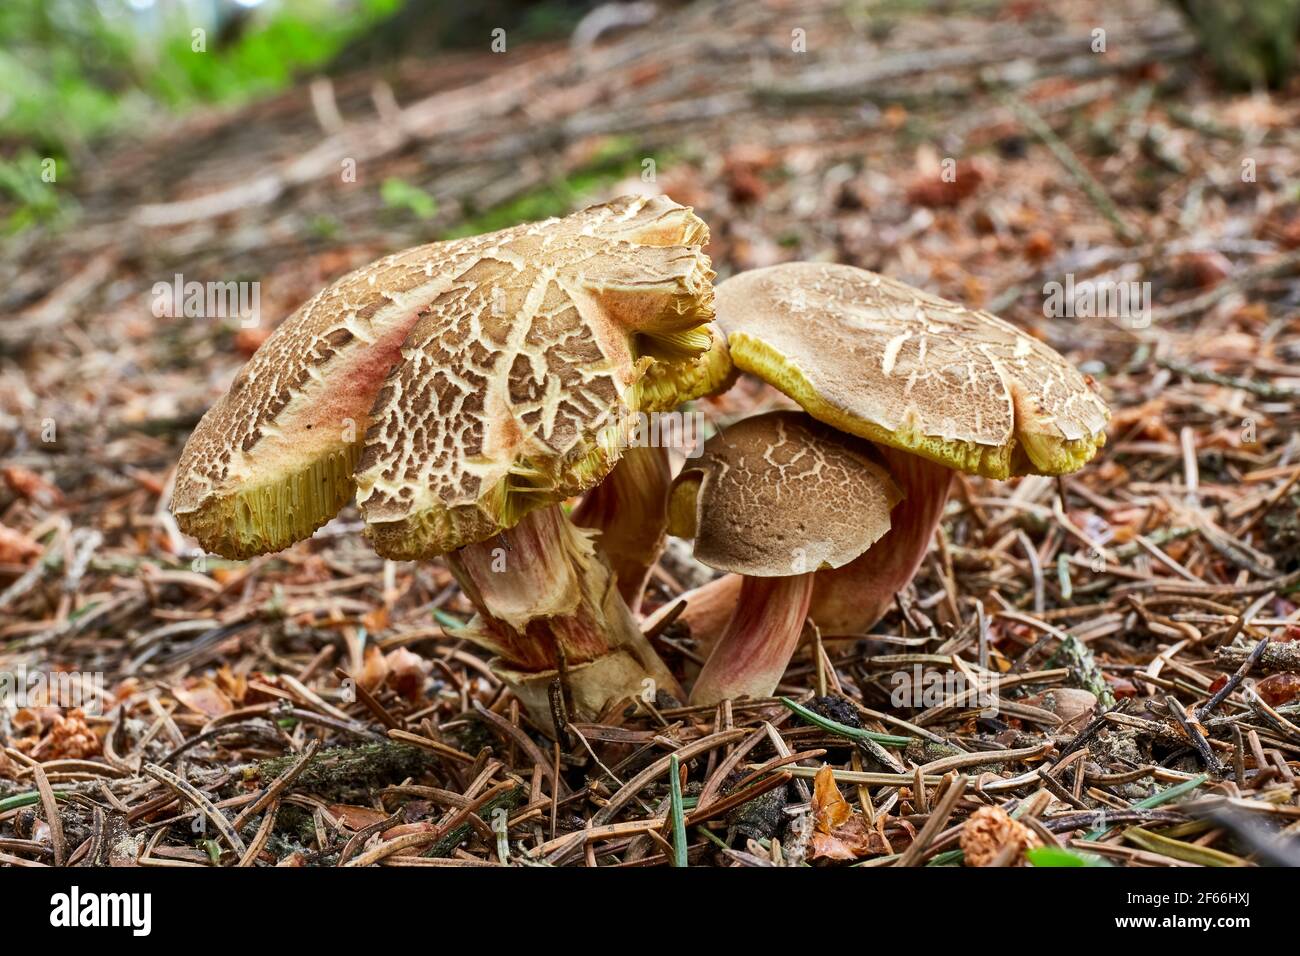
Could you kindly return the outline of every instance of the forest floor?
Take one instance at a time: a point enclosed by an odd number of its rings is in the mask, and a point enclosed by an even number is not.
[[[1300,604],[1300,89],[1251,96],[1217,89],[1179,21],[1154,2],[949,2],[942,13],[886,2],[867,18],[840,3],[690,5],[580,50],[562,44],[447,56],[309,85],[238,110],[204,113],[101,148],[78,187],[69,222],[6,239],[0,273],[0,675],[61,673],[85,682],[85,709],[0,705],[0,865],[584,865],[941,865],[1040,862],[1153,866],[1300,863]],[[875,633],[808,642],[772,699],[718,708],[638,707],[565,730],[563,746],[531,724],[474,647],[445,634],[471,612],[442,562],[387,563],[368,550],[351,507],[307,543],[243,563],[201,556],[168,512],[172,471],[185,436],[279,319],[332,279],[392,249],[555,214],[626,192],[651,189],[694,207],[713,230],[709,253],[720,276],[791,259],[835,260],[869,268],[1004,317],[1052,345],[1094,378],[1114,412],[1107,445],[1086,469],[1065,479],[961,480],[923,571]],[[184,279],[260,282],[263,322],[154,317],[153,286]],[[952,693],[908,708],[892,702],[890,675],[913,668],[992,675],[1000,705],[992,716]],[[1054,314],[1052,282],[1084,289],[1131,288],[1149,308]],[[660,608],[707,572],[677,552],[653,578],[646,610]],[[699,406],[716,427],[752,411],[764,393],[746,385]],[[693,664],[691,638],[667,628],[655,641],[679,673]]]

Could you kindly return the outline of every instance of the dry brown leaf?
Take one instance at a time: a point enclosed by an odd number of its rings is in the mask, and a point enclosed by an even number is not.
[[[357,805],[337,804],[332,804],[327,808],[330,814],[340,820],[343,825],[354,831],[363,829],[388,819],[389,815],[371,808]]]
[[[925,173],[914,179],[907,189],[906,197],[909,204],[932,208],[954,207],[974,193],[984,181],[984,175],[978,167],[968,159],[956,162],[946,176],[943,169]]]
[[[7,564],[25,564],[29,558],[39,556],[42,552],[42,548],[35,541],[18,531],[0,524],[0,563]]]
[[[248,682],[247,677],[241,674],[236,674],[228,665],[223,665],[218,671],[216,677],[218,685],[236,704],[243,705],[248,689]]]
[[[1164,422],[1168,402],[1157,398],[1142,404],[1118,409],[1113,412],[1108,431],[1112,440],[1123,438],[1130,440],[1173,443],[1177,442],[1177,436]]]
[[[851,804],[844,798],[835,781],[832,768],[828,765],[821,768],[815,777],[812,804],[815,830],[810,841],[812,858],[849,860],[892,852],[883,832],[884,817],[878,817],[874,828],[868,823],[864,814],[853,812]]]
[[[0,474],[11,491],[18,496],[36,503],[44,507],[53,507],[62,503],[63,497],[59,489],[35,472],[20,466],[12,465],[0,469]]]
[[[432,665],[406,648],[399,647],[387,655],[385,660],[388,671],[387,684],[406,700],[415,701],[420,700],[426,678]]]
[[[211,678],[203,678],[187,687],[173,688],[173,694],[181,704],[196,712],[208,717],[218,717],[230,712],[234,708],[231,699]]]
[[[14,730],[20,733],[40,735],[53,723],[54,719],[60,715],[60,710],[56,707],[45,705],[35,705],[18,709],[11,720]]]
[[[373,691],[382,685],[388,676],[388,663],[383,653],[378,646],[372,644],[367,647],[364,656],[362,671],[359,680],[362,687],[368,691]]]
[[[380,606],[362,615],[361,621],[369,634],[377,634],[387,629],[389,625],[390,615],[387,607]]]
[[[891,853],[892,849],[883,832],[884,816],[878,817],[875,828],[869,825],[863,813],[853,815],[831,833],[814,832],[811,842],[813,858],[848,860]]]
[[[811,838],[811,856],[815,859],[851,860],[857,859],[857,856],[848,845],[834,835],[817,832]]]
[[[824,765],[815,776],[812,806],[816,831],[826,834],[832,833],[836,827],[845,822],[851,815],[851,807],[840,791],[834,779],[833,769],[828,765]]]

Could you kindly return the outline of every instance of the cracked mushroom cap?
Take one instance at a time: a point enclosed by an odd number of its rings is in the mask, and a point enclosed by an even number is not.
[[[674,483],[670,503],[670,534],[695,540],[694,557],[715,569],[759,577],[779,577],[843,566],[861,555],[890,529],[890,511],[904,497],[883,466],[877,461],[868,442],[838,432],[802,412],[780,410],[742,419],[707,441],[701,458],[689,461]]]
[[[377,396],[357,473],[358,501],[375,549],[385,557],[413,559],[442,553],[495,536],[534,509],[566,499],[599,483],[616,463],[638,423],[635,413],[669,407],[704,393],[731,374],[726,350],[713,348],[712,270],[701,249],[709,237],[704,222],[670,200],[633,198],[617,203],[617,214],[597,226],[567,227],[567,219],[484,250],[415,324],[402,348],[402,359]]]
[[[689,209],[664,198],[625,197],[569,216],[391,254],[338,280],[308,301],[276,329],[197,426],[182,452],[172,499],[178,525],[210,551],[235,559],[278,550],[310,535],[350,501],[361,479],[363,507],[382,553],[405,557],[460,546],[473,534],[509,526],[544,496],[594,484],[617,459],[619,439],[628,427],[619,412],[641,409],[643,392],[663,406],[692,397],[731,374],[725,349],[711,350],[711,269],[701,250],[708,228]],[[459,519],[476,508],[495,517]],[[510,490],[517,484],[528,489],[523,503]],[[443,528],[450,513],[456,533]]]
[[[845,432],[913,452],[954,469],[1000,479],[1022,474],[1065,474],[1081,468],[1104,443],[1109,411],[1083,376],[1051,348],[990,313],[965,308],[870,271],[843,265],[792,263],[741,273],[716,286],[716,306],[736,367],[759,376],[794,399],[813,416]]]

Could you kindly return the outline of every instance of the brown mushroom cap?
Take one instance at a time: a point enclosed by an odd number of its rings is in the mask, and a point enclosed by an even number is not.
[[[875,273],[845,265],[789,263],[740,274],[717,285],[715,305],[736,366],[758,376],[793,398],[813,416],[845,432],[913,452],[952,468],[1000,479],[1028,473],[1061,474],[1079,469],[1104,444],[1108,410],[1084,377],[1054,350],[990,313],[968,309]]]
[[[618,426],[584,444],[576,438],[614,395],[634,407],[643,374],[654,368],[662,401],[671,400],[674,364],[697,365],[711,338],[693,330],[712,316],[709,261],[697,248],[707,241],[707,228],[692,212],[666,198],[625,197],[558,220],[527,224],[485,235],[426,245],[382,258],[334,282],[280,324],[196,427],[180,458],[172,504],[179,526],[207,549],[234,559],[277,550],[308,536],[335,515],[355,492],[354,470],[369,434],[371,518],[389,521],[404,501],[400,484],[427,478],[444,492],[455,466],[458,492],[492,477],[488,458],[545,427],[547,448],[571,466],[618,436]],[[661,356],[640,354],[638,333],[649,343],[666,334],[676,337]],[[384,379],[406,357],[416,364],[401,374]]]
[[[376,399],[365,450],[357,467],[358,501],[375,549],[386,557],[414,559],[444,552],[497,535],[536,508],[563,500],[596,485],[614,466],[638,421],[632,413],[678,401],[710,386],[730,360],[719,350],[699,373],[696,360],[711,349],[712,271],[700,247],[708,240],[707,227],[687,209],[662,198],[620,200],[613,215],[599,222],[564,220],[533,228],[487,248],[431,304],[407,336],[402,357]],[[642,386],[653,368],[653,390]]]
[[[864,440],[839,433],[799,411],[775,411],[742,419],[708,440],[702,457],[689,462],[675,481],[670,508],[670,532],[680,537],[695,537],[694,556],[713,568],[759,577],[786,576],[841,566],[858,557],[890,529],[890,512],[903,496]]]
[[[457,271],[475,261],[492,236],[422,246],[386,257],[350,273],[317,294],[281,323],[234,379],[227,393],[206,413],[184,447],[178,467],[172,506],[180,527],[209,550],[235,559],[278,550],[302,539],[333,517],[354,495],[353,473],[374,398],[391,366],[400,358],[400,345],[426,305],[450,286]]]

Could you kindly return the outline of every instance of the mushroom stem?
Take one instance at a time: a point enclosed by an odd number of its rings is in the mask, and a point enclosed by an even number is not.
[[[642,628],[647,632],[654,631],[679,602],[685,602],[685,606],[673,623],[673,630],[691,640],[693,652],[706,659],[720,636],[737,604],[743,579],[740,574],[727,573],[668,601],[642,620]],[[688,679],[699,671],[700,666],[689,661],[685,666],[685,674]]]
[[[575,527],[557,504],[531,512],[503,534],[448,554],[448,564],[479,615],[459,634],[497,653],[492,667],[516,693],[542,729],[552,728],[550,687],[557,679],[567,686],[571,719],[594,720],[610,704],[662,690],[679,698],[683,696],[679,685],[645,638],[618,591],[611,571],[595,550],[590,532]]]
[[[860,557],[842,567],[818,571],[810,614],[824,634],[859,634],[868,631],[891,607],[897,594],[912,580],[925,556],[934,532],[943,514],[951,486],[952,470],[918,455],[877,444],[877,449],[886,460],[890,475],[906,496],[890,514],[891,529]]]
[[[866,632],[891,608],[895,595],[911,581],[924,558],[947,501],[953,471],[920,456],[877,445],[877,449],[887,460],[890,475],[907,496],[891,512],[891,529],[859,558],[838,569],[824,569],[815,573],[815,585],[809,615],[825,634],[856,634]],[[742,592],[741,575],[727,574],[680,596],[688,604],[675,623],[687,627],[696,652],[707,658],[716,645]],[[649,630],[677,601],[670,601],[643,622]]]
[[[734,612],[703,667],[691,695],[691,703],[697,705],[715,704],[726,698],[770,696],[779,682],[797,646],[813,593],[814,577],[811,573],[784,577],[760,578],[747,576],[743,578]]]
[[[597,546],[616,575],[619,592],[633,613],[638,613],[650,571],[663,549],[667,531],[667,503],[671,474],[667,448],[635,445],[627,448],[612,472],[598,485],[587,493],[571,515],[574,524],[600,532]]]

